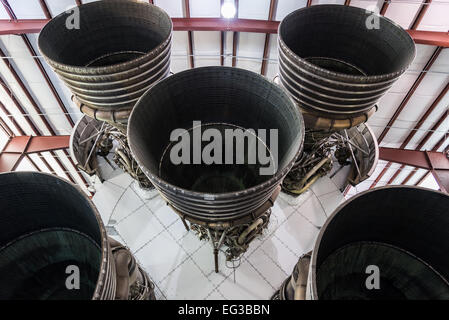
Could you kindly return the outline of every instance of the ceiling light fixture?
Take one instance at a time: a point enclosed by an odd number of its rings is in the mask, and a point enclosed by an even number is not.
[[[223,17],[229,19],[234,17],[236,13],[236,8],[233,0],[225,0],[221,8],[221,13]]]

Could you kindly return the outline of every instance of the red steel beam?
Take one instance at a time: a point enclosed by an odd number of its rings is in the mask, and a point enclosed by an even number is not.
[[[404,99],[403,99],[384,129],[378,139],[378,143],[382,142],[382,141],[387,134],[394,123],[397,119],[399,115],[403,110],[418,87],[421,83],[427,72],[431,67],[438,57],[442,50],[439,46],[434,52],[429,60],[426,64],[416,80],[415,81],[410,89],[407,93]],[[414,131],[411,132],[414,134]]]
[[[237,52],[238,38],[238,32],[234,32],[233,35],[233,41],[232,58],[232,67],[235,67],[236,65]]]
[[[420,143],[417,148],[418,150],[422,148],[424,144],[428,141],[435,131],[440,127],[442,123],[446,121],[449,116],[449,111],[446,111],[437,121],[432,127],[429,131],[429,133],[424,137]]]
[[[51,19],[51,14],[47,5],[45,1],[46,0],[39,0],[39,2],[43,12],[47,19]]]
[[[405,149],[385,148],[379,147],[379,158],[381,159],[416,167],[429,170],[433,175],[442,192],[449,192],[449,156],[444,152],[409,150]],[[421,178],[419,184],[424,180]]]
[[[24,83],[12,65],[12,64],[5,61],[6,62],[5,64],[8,69],[13,76],[13,77],[15,81],[20,87],[22,91],[30,102],[33,108],[40,118],[49,132],[54,135],[54,132],[50,124],[42,113],[41,109],[40,108],[37,104],[35,100],[31,95],[28,89],[26,88]],[[0,57],[4,58],[7,57],[7,56],[0,47]]]
[[[11,139],[0,154],[0,172],[5,172],[14,171],[18,166],[25,155],[25,151],[31,139],[31,136],[22,136],[18,137],[15,137]]]
[[[432,0],[424,0],[421,5],[419,9],[414,20],[411,24],[410,29],[412,30],[416,30],[421,22]]]
[[[435,179],[435,180],[440,188],[441,191],[444,192],[449,193],[449,170],[435,169],[430,171],[433,175]]]
[[[391,148],[379,147],[379,159],[388,161],[407,165],[429,170],[436,169],[440,169],[449,170],[449,160],[446,155],[442,152],[430,151],[423,151],[404,149]]]
[[[74,127],[74,122],[55,87],[48,74],[44,68],[41,61],[40,61],[34,48],[26,35],[22,34],[21,36],[27,47],[30,53],[34,58],[34,60],[46,82],[48,86],[52,92],[61,110],[72,128]],[[84,176],[77,171],[77,167],[71,158],[70,154],[64,148],[64,153],[69,161],[74,170],[83,183],[88,187],[88,184]],[[46,5],[44,0],[39,0],[41,1],[41,5],[47,18],[51,18],[51,15]],[[57,156],[52,152],[52,154],[60,167],[67,170]],[[72,181],[71,174],[69,170],[67,174],[71,179]],[[51,134],[55,135],[54,130]]]
[[[0,101],[0,110],[2,110],[10,120],[16,129],[19,133],[21,135],[25,135],[25,133],[21,126],[19,125],[15,119],[4,105]]]
[[[40,132],[33,122],[32,122],[24,109],[20,103],[17,99],[15,95],[6,84],[0,75],[0,85],[2,85],[12,100],[15,106],[24,117],[26,122],[27,122],[36,136],[40,136]],[[52,151],[50,152],[56,162],[63,171],[68,171],[63,164],[59,159],[56,154]],[[67,176],[72,183],[76,184],[76,182],[69,173]],[[21,161],[21,157],[20,159],[17,159],[17,161]],[[14,165],[12,169],[15,169]]]
[[[225,31],[221,31],[220,34],[220,65],[223,66],[224,66],[225,56],[224,58],[225,51],[226,33]],[[224,3],[224,0],[220,0],[220,7],[221,9]],[[223,18],[223,17],[220,9],[220,17]]]
[[[432,149],[432,151],[436,151],[445,143],[449,136],[449,132],[446,133],[435,145]],[[427,171],[415,184],[415,186],[419,186],[431,173],[431,171]],[[409,175],[415,174],[417,172],[413,172]],[[409,178],[408,176],[407,178]]]
[[[62,112],[66,118],[72,128],[74,127],[74,122],[69,113],[60,96],[40,60],[37,53],[26,35],[22,34],[22,38],[29,52],[34,59],[35,62],[47,84],[56,100]]]
[[[267,33],[265,36],[265,41],[264,45],[263,58],[261,68],[261,74],[265,76],[266,75],[268,59],[269,51],[270,34]],[[271,21],[273,20],[275,15],[277,4],[277,0],[271,0],[270,2],[270,6],[269,11],[268,20]]]
[[[419,151],[430,138],[433,134],[438,128],[447,118],[449,114],[448,112],[445,112],[433,126],[420,142],[416,148],[414,149],[418,151]],[[405,168],[405,165],[401,165],[401,166],[390,179],[387,184],[391,184],[397,177],[401,171],[401,170]],[[414,175],[417,171],[418,170],[413,170],[401,183],[401,185],[405,185]],[[443,137],[432,149],[432,151],[437,151],[438,149],[444,141]],[[401,148],[405,148],[403,147],[401,146]]]
[[[427,171],[415,184],[415,186],[419,186],[431,173],[431,171]]]
[[[6,153],[20,153],[18,154],[25,153],[25,152],[28,146],[28,145],[32,138],[32,136],[19,136],[12,138],[4,148],[1,154]]]
[[[21,135],[25,135],[25,133],[21,126],[18,124],[14,117],[11,116],[11,114],[1,102],[0,103],[0,110],[2,110],[10,119],[10,120],[16,129]],[[54,174],[57,174],[47,161],[41,154],[38,154],[41,159],[41,160],[49,171]]]
[[[42,171],[32,159],[33,158],[29,157],[29,155],[26,155],[27,160],[28,160],[35,169],[37,171],[42,172]]]
[[[413,137],[418,131],[442,99],[447,93],[449,89],[449,82],[442,91],[437,97],[432,104],[418,122],[402,144],[401,144],[400,148],[405,148]],[[444,119],[440,118],[441,119],[437,121],[437,125],[435,129],[428,132],[424,138],[423,138],[415,149],[419,151],[431,136],[436,129],[437,129]],[[397,177],[401,171],[404,167],[406,166],[402,165],[389,180],[387,184],[391,184]],[[407,183],[414,173],[412,171],[401,184]]]
[[[9,141],[0,154],[0,172],[5,172],[14,171],[20,163],[22,159],[30,154],[56,150],[65,149],[69,147],[70,136],[17,136],[9,140]],[[40,171],[36,164],[29,158],[30,161],[35,168]]]
[[[69,148],[70,136],[68,135],[62,135],[58,136],[42,136],[32,137],[32,138],[26,150],[27,155],[28,154],[40,152],[45,152],[50,151],[67,149]]]
[[[434,45],[434,46],[449,47],[449,33],[447,32],[422,31],[414,30],[406,30],[409,34],[417,44]]]
[[[25,120],[30,127],[34,134],[35,135],[40,135],[40,133],[36,126],[31,120],[27,113],[18,100],[15,95],[0,75],[0,84],[4,89],[13,102],[17,110],[24,116]]]
[[[278,30],[279,21],[256,20],[250,19],[236,19],[214,18],[172,18],[174,31],[227,31],[244,32],[267,33],[276,34]],[[48,19],[32,19],[12,21],[4,19],[0,19],[0,35],[31,33],[38,33],[48,21]],[[445,47],[449,47],[449,32],[444,32],[428,31],[406,30],[417,44],[424,44]]]
[[[75,0],[76,5],[78,6],[82,5],[82,1],[80,0]]]
[[[8,135],[10,137],[14,136],[14,133],[4,120],[0,117],[0,126],[7,136]]]
[[[388,1],[384,1],[384,2],[381,8],[379,13],[381,13],[379,14],[383,16],[385,15],[387,10],[389,6],[389,2]]]
[[[0,35],[18,34],[31,33],[39,33],[40,31],[49,20],[47,19],[34,19],[20,20],[14,21],[2,19],[0,22]]]
[[[194,68],[194,64],[193,47],[193,32],[190,30],[188,30],[188,48],[189,54],[190,68]],[[184,2],[185,10],[185,16],[188,20],[190,17],[190,2],[189,0],[185,0]]]
[[[389,121],[386,127],[382,132],[378,139],[378,144],[382,141],[388,132],[390,128],[396,120],[422,81],[426,74],[438,57],[442,50],[439,46],[434,52],[429,60],[426,64],[418,77],[399,106],[396,110],[392,117]],[[405,140],[401,145],[400,148],[405,148],[410,140],[411,140],[421,126],[439,102],[438,98],[434,102],[420,119],[414,129],[409,134]],[[388,162],[373,182],[370,187],[370,189],[375,187],[385,174],[392,164]],[[397,177],[405,166],[401,166],[393,175],[389,180],[387,184],[391,184]]]
[[[0,173],[14,171],[17,167],[24,156],[21,154],[11,154],[7,153],[3,154],[4,153],[0,154]]]
[[[280,22],[278,21],[257,20],[249,19],[242,19],[234,18],[236,19],[216,18],[172,18],[174,30],[177,31],[224,31],[245,32],[268,33],[276,33]]]
[[[6,65],[13,76],[15,80],[19,85],[24,93],[27,97],[36,112],[37,113],[47,129],[52,135],[56,135],[56,133],[53,129],[48,121],[44,116],[42,111],[36,102],[11,64],[6,63]],[[34,124],[29,118],[20,103],[1,78],[0,79],[0,84],[4,86],[9,93],[9,95],[19,110],[24,116],[27,122],[32,129],[35,135],[40,135],[40,132]],[[51,154],[54,158],[58,165],[65,171],[67,170],[55,153],[51,152]],[[64,150],[66,155],[71,163],[76,172],[77,171],[76,167],[67,151]],[[77,172],[78,175],[85,184],[87,184],[87,182],[81,174]],[[0,50],[0,56],[4,57],[6,56],[4,52]],[[75,180],[68,174],[69,179],[75,184]],[[33,51],[29,53],[33,55]],[[43,163],[47,166],[48,163]],[[30,42],[27,44],[31,46]],[[44,78],[46,76],[43,74]],[[41,65],[39,60],[39,64]]]
[[[239,40],[238,36],[238,32],[243,32],[234,30],[233,36],[233,40],[232,59],[232,67],[235,67],[236,65],[237,52],[238,40]],[[233,25],[235,22],[239,20],[238,18],[239,14],[238,10],[239,8],[239,4],[238,0],[235,0],[236,13],[235,14],[236,19],[222,19],[225,23],[229,25],[229,24]]]
[[[312,0],[307,0],[307,5],[305,6],[310,7],[312,4]]]
[[[436,144],[432,150],[437,151],[446,141],[449,137],[449,131],[447,132],[446,132]]]
[[[22,38],[26,45],[30,53],[34,58],[34,60],[46,82],[57,102],[61,110],[65,116],[68,121],[70,126],[73,128],[74,122],[55,87],[48,74],[44,68],[41,61],[40,61],[34,48],[26,35],[22,34]],[[64,148],[64,153],[71,164],[74,170],[83,183],[88,186],[87,182],[83,176],[78,172],[75,164],[71,158],[70,154]],[[56,155],[52,151],[52,154],[60,167],[67,171],[67,174],[72,180],[70,171],[68,171]],[[46,5],[44,0],[39,0],[41,1],[41,5],[47,18],[51,18],[51,15]],[[53,135],[55,135],[55,131],[51,131]]]
[[[223,66],[224,66],[224,56],[225,38],[225,33],[226,32],[222,31],[220,33],[220,65]]]
[[[433,102],[431,106],[427,109],[425,113],[421,118],[412,131],[413,133],[408,136],[404,142],[404,144],[408,144],[413,136],[421,127],[430,115],[435,109],[448,92],[449,90],[449,82],[448,82],[445,87],[442,91]],[[420,148],[424,145],[427,140],[423,142],[421,141],[418,147],[419,148]]]
[[[423,146],[430,138],[433,134],[438,128],[447,118],[449,116],[449,112],[445,112],[433,126],[417,146],[416,150],[420,150]],[[443,136],[440,140],[432,149],[432,151],[437,151],[447,138],[446,136]],[[400,183],[404,185],[413,177],[417,170],[413,170],[415,171],[410,172],[408,176]],[[402,165],[401,169],[405,167],[406,166]]]

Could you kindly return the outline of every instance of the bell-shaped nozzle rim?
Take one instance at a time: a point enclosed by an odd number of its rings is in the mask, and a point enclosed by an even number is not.
[[[318,287],[318,275],[320,266],[337,252],[351,245],[359,243],[374,244],[392,248],[398,252],[404,253],[426,265],[431,270],[440,277],[442,282],[449,286],[449,264],[445,258],[448,251],[449,246],[441,243],[441,237],[446,237],[449,223],[446,210],[449,206],[449,195],[443,192],[421,187],[411,186],[391,186],[379,187],[361,192],[339,205],[329,217],[321,228],[314,245],[311,260],[309,277],[311,281],[308,285],[313,299],[320,299]],[[349,263],[343,261],[339,264]]]
[[[290,159],[283,164],[278,166],[276,173],[266,180],[243,190],[217,193],[213,193],[213,200],[217,201],[252,195],[262,190],[266,190],[279,184],[281,179],[287,174],[302,151],[305,132],[304,121],[300,111],[286,92],[276,85],[267,80],[262,76],[250,71],[237,68],[221,66],[217,67],[201,67],[180,72],[166,78],[148,90],[138,101],[132,111],[128,123],[127,134],[130,147],[133,156],[146,175],[155,182],[156,187],[160,186],[171,193],[182,197],[203,199],[206,192],[199,192],[180,187],[161,178],[158,172],[148,169],[141,153],[142,147],[138,141],[142,142],[142,134],[137,127],[142,126],[137,124],[143,117],[144,109],[165,109],[162,113],[167,119],[171,119],[171,111],[163,105],[163,98],[180,90],[190,93],[197,84],[193,78],[206,79],[210,76],[216,81],[220,81],[220,77],[234,77],[233,86],[238,89],[239,84],[246,81],[246,86],[250,82],[255,88],[262,84],[269,93],[272,99],[278,99],[279,105],[276,107],[285,108],[292,118],[286,120],[295,121],[297,141],[292,142],[298,148],[291,154]],[[216,92],[228,89],[224,86],[215,88]],[[174,105],[182,105],[184,101],[176,101]],[[179,85],[181,81],[185,81],[184,85]],[[159,105],[151,105],[156,102],[160,102]],[[227,98],[233,99],[230,93]],[[172,111],[176,114],[176,107]],[[243,130],[249,128],[242,126]]]
[[[95,206],[79,187],[69,181],[53,175],[45,173],[24,171],[22,172],[10,172],[0,174],[1,213],[3,221],[2,228],[7,228],[0,234],[0,246],[2,250],[26,237],[47,233],[67,231],[82,235],[90,240],[86,243],[94,242],[98,252],[99,265],[95,288],[92,294],[92,299],[98,299],[105,284],[105,273],[101,271],[106,269],[109,251],[106,232],[100,216]],[[60,236],[55,235],[56,239]]]
[[[414,42],[410,35],[399,25],[390,19],[375,12],[356,7],[331,4],[325,4],[302,8],[288,14],[280,23],[278,29],[280,52],[280,56],[288,54],[282,58],[293,60],[292,67],[297,68],[301,66],[325,81],[332,82],[334,78],[340,83],[357,84],[361,86],[372,83],[381,84],[387,84],[394,81],[407,70],[417,54]],[[327,32],[321,32],[322,39],[316,38],[321,35],[315,30],[319,21],[318,17],[325,19],[334,19],[334,28],[328,26],[329,29],[338,29],[340,23],[345,23],[361,34],[357,36],[362,39],[377,38],[381,37],[388,46],[382,53],[388,58],[388,54],[394,55],[395,64],[386,64],[384,60],[377,64],[373,64],[374,68],[379,65],[385,65],[392,70],[377,74],[372,70],[364,70],[366,64],[356,65],[342,59],[337,59],[356,70],[356,74],[327,69],[306,59],[311,57],[307,54],[299,53],[297,49],[293,48],[294,41],[310,34],[314,37],[309,43],[315,41],[320,43],[320,54],[323,47],[332,50],[331,41],[338,38]],[[371,44],[350,52],[355,55],[363,55],[360,50],[369,50],[380,46]],[[349,32],[342,38],[350,42],[356,42],[361,39],[355,39]],[[299,21],[305,25],[288,30],[290,25]],[[376,24],[369,28],[367,19],[371,19]],[[325,55],[319,56],[313,58],[332,58]],[[362,18],[366,18],[360,28]],[[294,34],[293,36],[286,34],[289,32]],[[398,63],[397,59],[402,59]],[[358,19],[353,21],[350,19]],[[358,23],[358,31],[356,28]]]
[[[150,58],[159,54],[165,49],[171,40],[173,26],[171,18],[164,10],[152,4],[136,0],[110,0],[90,2],[61,13],[52,19],[44,26],[39,35],[38,42],[39,51],[54,68],[84,74],[114,74],[121,70],[126,70],[139,66]],[[129,56],[120,60],[97,66],[93,62],[106,57],[113,52],[94,53],[89,59],[73,58],[84,52],[91,52],[96,46],[115,47]],[[147,38],[152,28],[157,36],[157,40]],[[70,47],[69,53],[64,55],[60,53]],[[104,21],[98,18],[99,13],[104,14]],[[74,18],[80,23],[77,27]],[[101,33],[105,33],[100,38],[96,39]],[[139,48],[132,49],[137,43]],[[117,27],[120,23],[124,24]]]

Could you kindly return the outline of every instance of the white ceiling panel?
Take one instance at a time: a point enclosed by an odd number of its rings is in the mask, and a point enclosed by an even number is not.
[[[413,171],[414,171],[414,167],[409,166],[405,166],[400,172],[396,178],[391,184],[393,185],[397,185],[401,184],[408,175]]]
[[[408,72],[420,72],[425,66],[434,52],[435,52],[436,46],[425,45],[419,44],[415,44],[416,50],[416,55],[408,70],[410,71]],[[440,56],[442,53],[441,51]]]
[[[15,58],[11,63],[32,96],[38,105],[40,109],[50,121],[53,128],[57,133],[66,134],[71,131],[71,127],[64,115],[34,60],[28,51],[22,39],[16,36],[3,36],[1,39],[1,45],[6,53]],[[21,104],[31,115],[36,113],[31,103],[19,86],[13,80],[9,83]],[[76,109],[71,105],[73,104],[67,96],[68,90],[63,92],[62,86],[54,73],[51,77],[52,72],[45,62],[43,63],[54,83],[55,87],[59,86],[62,93],[61,97],[65,103],[69,112],[76,113]],[[46,134],[50,134],[41,119],[33,116],[33,120],[42,133]],[[6,74],[10,71],[6,71],[2,74]]]
[[[8,14],[3,5],[0,5],[0,19],[10,19],[9,15]]]
[[[176,73],[190,68],[189,64],[188,49],[187,51],[188,45],[188,32],[184,31],[174,31],[172,41],[172,49],[171,47],[172,55],[170,65],[172,72]]]
[[[385,173],[381,178],[379,181],[382,184],[387,184],[390,179],[395,174],[398,169],[400,169],[401,165],[397,163],[392,163]],[[381,160],[379,160],[383,162],[380,164],[382,167],[388,162]]]
[[[220,12],[221,9],[220,4],[220,0],[206,0],[208,1],[200,0],[191,0],[189,1],[190,7],[190,16],[193,17],[220,17],[221,13]]]
[[[307,0],[278,0],[276,13],[275,18],[275,20],[280,21],[287,15],[292,12],[307,5]]]
[[[224,61],[224,66],[232,66],[232,61],[233,41],[233,36],[234,32],[225,32],[225,36],[224,53],[225,56]]]
[[[61,13],[66,11],[76,6],[75,0],[46,0],[46,3],[52,16],[54,17]]]
[[[83,115],[72,101],[71,96],[72,98],[72,93],[67,87],[60,79],[49,65],[45,61],[41,56],[40,60],[44,68],[55,88],[57,92],[64,104],[68,111],[71,115],[74,122],[75,122]],[[38,34],[27,34],[28,37],[35,51],[40,55],[39,49],[37,43],[38,38]]]
[[[390,3],[386,12],[385,15],[387,18],[391,19],[400,25],[407,30],[413,21],[416,14],[420,7],[420,2],[413,3],[409,0],[396,0]]]
[[[79,169],[74,169],[77,167],[72,166],[71,162],[70,161],[63,150],[58,150],[54,152],[59,158],[62,163],[68,171],[79,187],[88,194],[90,194],[85,185],[83,180],[80,177],[80,176],[77,171]]]
[[[378,108],[377,112],[373,115],[373,117],[382,118],[386,120],[385,125],[394,113],[403,99],[405,98],[406,93],[392,93],[388,92],[379,100],[378,104]]]
[[[239,0],[238,7],[239,5],[238,12],[238,17],[242,19],[250,19],[267,20],[269,15],[270,0],[257,0],[257,4],[256,6],[254,0]]]
[[[439,190],[439,188],[438,184],[435,179],[433,175],[431,174],[429,174],[420,184],[419,186],[435,190]]]
[[[445,134],[445,138],[446,138],[444,143],[443,143],[437,151],[441,152],[445,150],[445,149],[449,147],[449,132]]]
[[[14,135],[20,135],[20,133],[18,129],[14,126],[11,120],[13,119],[12,117],[8,117],[1,109],[0,112],[0,118],[3,119],[9,128],[13,131]],[[3,104],[3,101],[2,102]]]
[[[370,11],[379,11],[380,6],[379,3],[383,1],[371,0],[351,0],[350,5],[352,6],[361,8],[366,9]]]
[[[433,1],[430,5],[423,18],[418,28],[418,30],[436,31],[445,32],[449,31],[449,0],[440,0],[436,1]]]
[[[239,35],[239,44],[237,54],[237,67],[242,68],[258,73],[260,73],[261,69],[261,64],[263,55],[263,51],[265,40],[265,34],[257,33],[252,33],[240,32]]]
[[[446,84],[449,79],[449,74],[441,73],[427,73],[425,81],[422,81],[415,92],[417,94],[422,95],[426,95],[436,97],[442,90]]]
[[[168,15],[175,18],[184,17],[183,2],[183,0],[154,0],[154,4],[158,6],[168,13]]]
[[[267,64],[267,71],[266,75],[269,80],[273,80],[273,79],[278,73],[278,49],[277,38],[277,34],[272,34],[270,35],[269,48],[269,52]]]
[[[427,170],[423,169],[418,169],[416,172],[409,180],[406,184],[407,185],[415,185],[420,179],[423,175],[427,173]]]
[[[43,157],[54,171],[58,174],[57,175],[65,179],[69,180],[69,179],[65,171],[65,168],[61,168],[58,164],[55,159],[50,153],[51,152],[44,152],[40,154],[43,156]]]
[[[39,1],[21,0],[12,0],[14,1],[9,1],[9,3],[13,11],[18,19],[44,19],[46,18],[41,7],[40,6]]]
[[[378,138],[382,132],[388,120],[382,117],[379,117],[376,112],[374,115],[369,118],[368,122],[367,122],[376,137]]]
[[[195,67],[208,66],[215,66],[220,65],[220,42],[221,38],[220,36],[220,32],[212,31],[194,31],[193,34],[193,39],[194,47],[193,49],[195,61]]]
[[[345,0],[312,0],[312,5],[316,5],[329,4],[338,4],[343,5],[345,2]]]
[[[20,162],[15,171],[34,171],[32,172],[38,171],[31,163],[26,156]]]
[[[407,93],[410,89],[416,80],[418,78],[419,74],[418,72],[406,72],[397,80],[389,90],[388,92],[393,93]]]
[[[0,101],[4,104],[6,108],[12,115],[19,124],[21,128],[22,128],[26,135],[32,135],[33,131],[26,121],[25,116],[31,117],[32,121],[39,121],[38,117],[30,114],[30,110],[27,109],[27,106],[23,105],[26,115],[22,115],[20,111],[16,107],[9,94],[5,90],[2,85],[0,88]],[[19,96],[15,95],[17,99],[21,99]],[[9,88],[12,89],[10,84],[8,84]]]
[[[416,133],[409,143],[410,147],[416,146],[423,139],[427,133],[434,125],[440,118],[449,108],[449,95],[446,95],[440,102],[426,120],[421,127]],[[444,130],[444,126],[442,126],[441,130]]]
[[[449,130],[449,118],[447,115],[445,119],[443,122],[434,132],[434,133],[424,145],[422,149],[423,150],[432,150],[434,146],[438,143],[443,136],[447,135],[447,134]],[[444,113],[447,114],[447,111]]]
[[[440,53],[437,59],[430,69],[430,71],[435,72],[439,72],[447,74],[449,73],[449,48],[444,48]],[[448,14],[448,18],[449,20],[449,16]]]
[[[44,163],[41,159],[42,158],[35,153],[34,154],[30,154],[29,156],[32,160],[42,172],[48,173],[51,174],[51,171],[46,167]]]

